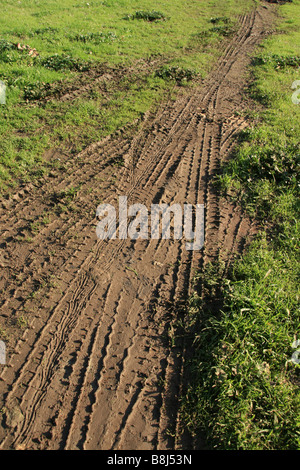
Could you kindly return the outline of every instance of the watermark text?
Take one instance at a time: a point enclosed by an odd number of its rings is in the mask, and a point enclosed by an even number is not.
[[[99,205],[96,211],[96,215],[99,220],[96,230],[97,237],[102,240],[109,239],[130,239],[134,240],[141,239],[146,240],[150,238],[154,240],[161,239],[168,240],[170,239],[179,240],[184,237],[186,241],[185,246],[187,251],[194,251],[201,250],[204,245],[204,204],[184,204],[183,207],[179,204],[167,205],[169,204],[152,204],[150,210],[144,205],[139,203],[128,206],[127,196],[120,196],[117,210],[112,204],[103,204]]]

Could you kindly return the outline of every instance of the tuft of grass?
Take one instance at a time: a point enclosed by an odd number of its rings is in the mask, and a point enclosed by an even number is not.
[[[4,39],[0,39],[0,53],[4,52],[5,51],[15,49],[15,45],[8,41]]]
[[[231,19],[227,17],[212,17],[210,20],[211,23],[214,24],[221,24],[219,23],[229,24],[231,23]]]
[[[214,26],[210,28],[208,32],[211,33],[217,33],[221,35],[221,36],[228,37],[232,36],[236,31],[236,25],[232,20],[231,18],[225,17],[214,17],[216,18],[211,18],[210,21]]]
[[[167,18],[165,14],[159,11],[151,10],[153,11],[148,11],[140,10],[142,11],[137,11],[133,14],[131,14],[124,16],[124,19],[129,20],[142,20],[150,22],[165,21]]]
[[[108,31],[110,32],[101,32],[80,34],[76,34],[70,38],[73,40],[85,43],[91,43],[98,44],[111,42],[116,40],[117,38],[116,34],[114,32]]]
[[[197,76],[195,75],[197,75],[195,71],[188,68],[185,68],[173,66],[167,66],[167,65],[162,67],[155,72],[155,76],[161,78],[165,80],[173,80],[177,82],[178,84],[182,84],[191,80]]]
[[[52,90],[51,84],[47,83],[42,83],[38,81],[37,82],[28,84],[29,85],[24,86],[24,92],[23,97],[25,101],[31,101],[40,100],[45,98],[51,94]]]
[[[52,35],[59,32],[59,30],[60,29],[49,26],[46,27],[38,28],[33,31],[28,33],[28,36],[31,37],[38,36],[42,36],[50,34]]]
[[[17,324],[19,328],[24,329],[28,327],[28,320],[24,315],[20,315],[17,319]]]
[[[81,60],[65,54],[59,55],[61,54],[56,54],[43,58],[35,59],[42,66],[56,71],[65,70],[74,70],[79,72],[88,71],[91,67],[91,62]]]

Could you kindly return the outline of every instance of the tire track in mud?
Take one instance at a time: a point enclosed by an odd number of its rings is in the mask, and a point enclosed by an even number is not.
[[[184,340],[174,343],[173,333],[178,320],[184,321],[184,301],[191,292],[194,273],[211,261],[224,260],[226,270],[235,253],[241,253],[255,229],[239,210],[219,196],[213,181],[234,145],[234,136],[248,124],[234,115],[245,84],[244,72],[249,60],[248,55],[263,36],[265,11],[255,11],[240,18],[240,30],[227,46],[214,71],[203,85],[154,113],[148,113],[136,132],[120,132],[92,145],[65,165],[63,173],[59,173],[39,186],[29,184],[18,193],[14,199],[3,203],[4,212],[0,217],[0,227],[4,234],[0,261],[5,274],[2,284],[3,292],[11,285],[10,296],[2,295],[0,315],[7,319],[22,311],[32,312],[29,326],[19,340],[7,366],[3,367],[0,377],[1,405],[5,412],[0,434],[1,449],[166,449],[193,448],[192,438],[184,441],[180,434],[180,395],[184,387],[184,364],[186,353]],[[199,252],[186,251],[185,240],[96,240],[95,209],[100,202],[116,204],[119,195],[127,195],[129,204],[140,203],[150,208],[151,204],[205,204],[205,247]],[[14,239],[16,233],[21,233],[28,222],[38,220],[45,211],[52,212],[53,219],[32,236],[31,243],[23,244]],[[57,215],[54,197],[67,194],[75,186],[78,190],[70,202],[73,209]],[[58,284],[42,286],[36,299],[28,298],[34,282],[46,279],[50,272]],[[14,422],[8,418],[17,407],[20,420]]]

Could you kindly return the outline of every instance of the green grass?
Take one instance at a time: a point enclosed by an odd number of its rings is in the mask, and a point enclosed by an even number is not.
[[[239,202],[247,213],[260,222],[261,231],[243,258],[234,263],[228,276],[224,280],[222,265],[210,265],[195,279],[195,295],[190,299],[188,308],[189,328],[187,332],[194,340],[195,356],[191,362],[189,372],[192,376],[192,383],[182,401],[182,410],[187,427],[195,434],[203,433],[209,448],[232,450],[300,450],[300,432],[299,365],[291,361],[294,341],[300,338],[299,277],[299,175],[300,107],[292,102],[292,82],[300,79],[299,64],[300,22],[299,13],[300,1],[296,0],[280,7],[280,12],[284,17],[278,27],[280,33],[263,42],[252,63],[253,84],[248,91],[257,102],[259,111],[252,113],[253,125],[241,134],[236,152],[224,166],[216,184],[227,196]],[[199,285],[206,298],[204,302],[199,297]],[[218,315],[216,308],[220,306]]]
[[[206,289],[211,289],[212,278],[217,284],[223,303],[220,314],[216,316],[215,306],[216,296],[211,296],[209,302],[202,306],[197,294],[190,300],[189,314],[192,319],[196,351],[191,371],[193,383],[184,399],[184,414],[187,425],[195,433],[202,431],[210,448],[230,450],[268,450],[299,449],[299,366],[289,361],[294,351],[292,345],[299,332],[299,265],[296,253],[289,247],[272,246],[263,236],[256,240],[243,260],[234,265],[229,279],[225,280],[221,278],[211,276],[211,271],[200,276],[206,285]],[[297,245],[297,233],[294,233],[294,245]]]
[[[16,3],[1,1],[0,36],[0,79],[7,85],[6,104],[0,106],[0,189],[5,190],[20,178],[27,180],[46,172],[49,165],[42,160],[46,150],[53,148],[75,153],[94,141],[141,116],[152,106],[157,106],[172,93],[175,84],[186,85],[193,82],[189,77],[204,77],[220,54],[219,45],[235,27],[237,15],[253,7],[253,0],[232,0],[225,2],[217,0],[211,2],[195,0],[175,0],[171,2],[126,0],[86,1],[68,0],[64,2],[40,0],[36,1],[23,0]],[[69,102],[61,102],[58,96],[61,91],[78,83],[84,83],[84,75],[88,76],[100,65],[108,70],[125,67],[125,71],[118,80],[106,84],[107,89],[104,94],[95,86],[88,96],[82,96]],[[137,74],[131,72],[127,77],[126,68],[135,64],[139,60],[145,60],[145,69]],[[155,70],[147,68],[148,60],[156,58],[158,64]],[[164,65],[164,73],[159,73]]]

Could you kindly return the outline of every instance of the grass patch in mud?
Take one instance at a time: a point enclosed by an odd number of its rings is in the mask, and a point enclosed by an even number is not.
[[[212,5],[208,2],[175,0],[162,6],[160,1],[145,1],[113,0],[90,2],[79,2],[71,0],[61,3],[56,0],[35,2],[25,0],[19,3],[2,2],[0,49],[0,80],[6,84],[6,105],[0,105],[0,185],[4,190],[20,177],[26,181],[48,170],[43,156],[48,149],[55,148],[75,152],[122,126],[138,118],[152,106],[157,106],[172,93],[176,84],[182,86],[193,82],[194,77],[203,77],[208,72],[220,53],[219,45],[236,23],[237,15],[253,7],[253,1],[231,0],[227,2],[219,0]],[[101,86],[91,86],[90,93],[80,93],[85,81],[90,83],[97,74],[99,66],[109,72],[121,68],[118,75]],[[61,103],[60,98],[64,91],[78,88],[78,97]],[[145,65],[144,70],[134,73],[134,63],[143,60]],[[151,60],[155,60],[156,66],[150,67]],[[125,15],[131,19],[124,20]]]
[[[208,448],[231,450],[300,450],[300,416],[299,377],[300,365],[295,361],[296,341],[300,339],[299,276],[299,175],[300,105],[292,102],[292,84],[300,79],[297,50],[300,41],[298,12],[300,3],[296,1],[280,7],[280,13],[284,16],[279,27],[281,34],[272,36],[263,43],[252,63],[254,82],[249,93],[261,104],[252,125],[241,134],[238,147],[231,159],[224,166],[217,183],[222,191],[242,205],[245,211],[260,222],[261,231],[243,258],[234,262],[228,275],[224,278],[222,267],[217,264],[200,273],[195,281],[195,295],[190,299],[188,308],[189,328],[187,332],[193,338],[195,355],[189,366],[193,381],[182,401],[182,410],[186,425],[193,434],[204,434]],[[204,301],[199,295],[204,290]]]

